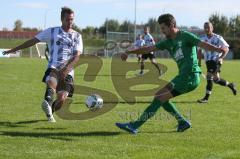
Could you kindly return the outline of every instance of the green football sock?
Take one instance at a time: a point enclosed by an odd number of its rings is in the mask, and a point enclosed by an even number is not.
[[[159,100],[158,99],[154,99],[152,102],[145,110],[137,120],[133,122],[131,122],[131,126],[136,129],[143,125],[146,121],[155,115],[157,111],[160,107],[162,105],[164,109],[176,118],[178,122],[186,121],[185,120],[185,119],[180,113],[172,102],[168,101],[163,103]]]
[[[165,101],[162,105],[165,110],[175,117],[178,121],[179,122],[184,121],[182,120],[186,120],[184,118],[180,113],[175,106],[176,105],[169,101],[166,102]]]
[[[132,127],[134,128],[138,128],[142,125],[149,119],[156,114],[157,111],[160,107],[162,103],[161,101],[155,98],[154,99],[152,102],[145,110],[137,120],[133,122],[131,122]]]

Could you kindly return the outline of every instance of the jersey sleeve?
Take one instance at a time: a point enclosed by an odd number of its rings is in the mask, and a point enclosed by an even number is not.
[[[219,39],[219,45],[222,47],[229,47],[229,44],[224,40],[222,36],[220,36]]]
[[[35,38],[37,38],[39,41],[44,42],[48,42],[50,40],[51,36],[51,28],[47,28],[49,29],[44,30],[36,35]]]
[[[76,40],[76,42],[74,46],[74,52],[78,52],[79,51],[82,55],[83,51],[83,43],[81,34],[78,34]]]
[[[188,43],[192,46],[197,46],[200,41],[201,43],[201,39],[199,37],[192,33],[188,32],[184,32],[185,36],[186,39]]]

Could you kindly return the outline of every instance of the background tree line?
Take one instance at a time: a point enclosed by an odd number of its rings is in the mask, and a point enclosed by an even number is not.
[[[223,15],[221,15],[217,13],[213,13],[209,18],[209,21],[213,23],[214,27],[214,32],[221,35],[226,38],[232,38],[236,39],[240,38],[240,15],[232,16],[234,17],[229,18]],[[134,25],[131,21],[127,20],[122,21],[124,22],[119,22],[118,20],[114,19],[106,19],[104,23],[99,27],[94,27],[88,26],[84,29],[80,29],[82,33],[86,36],[93,37],[97,35],[102,35],[106,34],[106,31],[121,32],[126,32],[133,33],[134,31]],[[160,34],[160,30],[159,25],[157,21],[157,18],[151,18],[145,23],[141,24],[137,24],[137,28],[142,28],[146,25],[150,27],[151,31],[151,33],[155,35]],[[204,28],[202,27],[200,28],[196,26],[178,26],[182,29],[188,30],[200,30]]]
[[[234,58],[236,58],[240,59],[240,15],[233,16],[229,18],[223,15],[217,13],[213,13],[213,14],[209,16],[209,21],[213,23],[214,28],[214,32],[223,36],[230,45],[230,49],[232,50],[234,54]],[[74,29],[82,34],[85,41],[87,41],[93,39],[99,39],[100,41],[104,41],[106,34],[107,31],[116,32],[127,32],[133,34],[134,32],[134,23],[133,23],[129,20],[125,20],[121,22],[115,19],[106,19],[102,25],[98,27],[88,26],[84,28],[81,28],[75,24],[73,26]],[[150,27],[151,31],[151,33],[157,40],[161,38],[160,30],[159,25],[157,21],[157,18],[150,18],[146,23],[138,24],[136,25],[137,29],[143,29],[146,25]],[[23,27],[23,22],[20,20],[16,20],[14,23],[14,27],[13,31],[36,31],[34,32],[41,31],[41,28],[37,28]],[[179,26],[180,29],[192,31],[198,34],[203,32],[203,26],[199,27],[195,26]],[[6,28],[3,28],[3,31],[10,31]]]
[[[134,31],[134,24],[129,20],[125,20],[122,22],[117,21],[119,20],[113,19],[106,19],[104,23],[99,27],[88,26],[84,28],[81,28],[75,24],[73,25],[74,29],[82,33],[85,38],[103,38],[106,33],[107,29],[108,31],[117,32],[126,32],[133,33]],[[223,36],[224,37],[235,38],[239,38],[240,36],[240,15],[232,16],[234,17],[229,18],[223,15],[217,14],[219,13],[215,13],[211,15],[210,14],[209,21],[213,23],[214,27],[214,32],[219,34]],[[156,35],[161,33],[160,32],[160,31],[158,23],[156,18],[151,18],[145,23],[141,24],[137,24],[137,28],[142,28],[146,25],[150,26],[151,32],[151,33]],[[36,28],[23,27],[23,22],[20,20],[16,20],[14,23],[14,27],[13,31],[39,31],[42,29]],[[188,29],[192,30],[193,29],[198,30],[203,29],[195,26],[178,26],[182,29]],[[3,28],[3,30],[8,30],[5,28]]]

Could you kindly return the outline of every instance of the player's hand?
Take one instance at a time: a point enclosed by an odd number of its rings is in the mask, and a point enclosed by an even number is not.
[[[7,51],[3,51],[2,54],[5,55],[9,54],[11,52]]]
[[[219,53],[224,53],[226,48],[224,47],[219,47],[218,50]]]
[[[63,72],[61,72],[60,75],[60,79],[63,80],[66,78],[67,74],[66,74]]]
[[[63,81],[65,79],[68,73],[67,69],[62,69],[60,72],[60,77]]]

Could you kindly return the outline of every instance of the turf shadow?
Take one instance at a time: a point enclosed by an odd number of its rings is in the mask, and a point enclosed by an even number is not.
[[[31,124],[41,122],[45,121],[44,122],[47,120],[28,120],[26,121],[13,122],[5,121],[0,121],[0,127],[25,127],[25,124]]]
[[[100,136],[108,136],[110,137],[113,136],[121,134],[118,132],[111,132],[101,131],[85,132],[81,132],[77,133],[73,132],[26,132],[8,131],[1,131],[0,134],[2,136],[19,137],[27,137],[40,138],[44,138],[53,139],[69,141],[74,140],[70,137],[83,137]]]
[[[68,128],[50,128],[42,127],[38,127],[40,128],[35,128],[33,129],[40,130],[63,130]]]
[[[174,103],[187,104],[195,104],[199,102],[195,101],[171,101]]]
[[[90,75],[92,74],[80,74],[76,76],[92,77],[93,75],[93,77],[98,76],[106,77],[119,76],[127,76],[124,74],[111,74],[113,75],[109,74],[97,74],[99,75],[94,74]]]
[[[180,133],[175,131],[177,130],[171,130],[173,131],[144,131],[139,133],[144,134],[164,134],[167,133],[165,134],[177,133],[175,134]]]
[[[29,120],[25,121],[21,121],[14,123],[17,124],[31,124],[41,122],[46,122],[46,120]]]
[[[132,101],[126,101],[128,102],[122,101],[104,101],[104,104],[116,104],[114,103],[121,104],[130,104],[128,103],[135,104],[151,104],[151,101],[136,101],[138,102]],[[73,102],[73,104],[85,104],[85,102]]]

